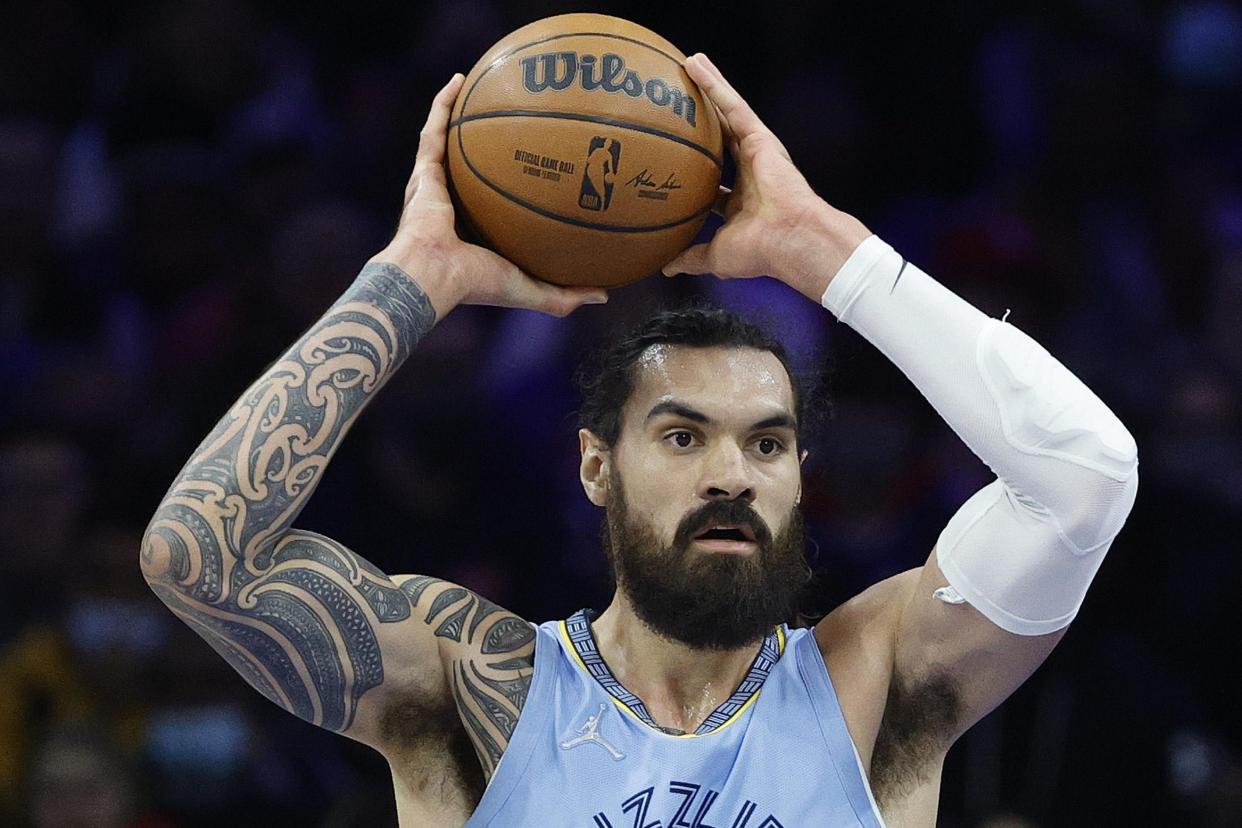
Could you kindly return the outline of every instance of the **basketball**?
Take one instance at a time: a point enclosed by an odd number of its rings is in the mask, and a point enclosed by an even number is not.
[[[514,31],[487,51],[468,74],[453,109],[448,138],[448,174],[459,214],[479,234],[481,241],[535,277],[561,285],[617,287],[651,275],[691,243],[717,196],[722,164],[722,135],[717,113],[681,67],[686,56],[658,34],[631,22],[606,15],[579,13],[544,18]]]

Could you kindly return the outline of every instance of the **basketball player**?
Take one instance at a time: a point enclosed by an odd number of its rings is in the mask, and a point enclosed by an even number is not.
[[[580,475],[587,498],[605,510],[606,548],[618,585],[609,608],[535,626],[467,589],[426,575],[385,575],[338,541],[292,526],[350,425],[434,325],[460,303],[504,305],[562,315],[606,297],[598,289],[557,287],[531,280],[506,260],[457,239],[442,164],[449,110],[463,80],[458,75],[436,97],[422,136],[398,231],[335,305],[242,395],[187,463],[152,520],[140,559],[152,590],[259,691],[291,713],[377,748],[391,767],[402,826],[744,827],[934,825],[942,761],[953,742],[1023,682],[1061,639],[1134,500],[1137,459],[1132,436],[1096,396],[1022,331],[980,313],[812,192],[781,144],[704,56],[695,55],[685,68],[720,112],[738,168],[736,187],[722,205],[726,221],[710,244],[691,247],[666,267],[666,274],[711,272],[732,279],[770,273],[858,330],[897,364],[998,479],[970,498],[946,525],[924,565],[876,584],[807,630],[784,626],[807,574],[801,548],[800,399],[780,347],[763,332],[723,312],[665,313],[613,348],[585,384]]]

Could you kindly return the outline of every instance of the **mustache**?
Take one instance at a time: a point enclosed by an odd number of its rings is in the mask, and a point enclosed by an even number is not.
[[[746,525],[752,529],[757,543],[763,549],[769,548],[772,541],[772,534],[765,521],[747,504],[739,500],[726,501],[719,500],[709,502],[683,519],[679,525],[674,538],[674,548],[685,549],[694,536],[716,524]]]

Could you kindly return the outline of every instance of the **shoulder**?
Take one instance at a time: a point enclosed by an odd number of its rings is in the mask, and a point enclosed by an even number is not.
[[[905,601],[917,584],[922,568],[914,568],[880,581],[837,607],[815,625],[815,635],[817,643],[831,673],[835,661],[854,670],[859,666],[854,662],[861,659],[878,667],[884,664],[891,670],[897,624]]]
[[[421,620],[434,629],[434,634],[441,644],[442,650],[454,650],[453,645],[461,645],[478,650],[481,654],[511,653],[518,642],[525,644],[534,641],[534,626],[519,616],[468,588],[446,580],[424,575],[395,575],[391,579],[409,599],[414,612],[421,615]]]

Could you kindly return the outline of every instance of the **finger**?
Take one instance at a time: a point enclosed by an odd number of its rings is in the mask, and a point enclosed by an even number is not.
[[[453,104],[464,80],[464,76],[457,72],[433,99],[426,121],[420,133],[420,138],[414,167],[406,188],[406,202],[408,203],[417,190],[419,176],[429,170],[438,171],[441,176],[447,135],[447,129]]]
[[[562,287],[526,276],[524,276],[537,293],[533,309],[541,312],[560,317],[565,316],[582,306],[588,304],[605,304],[609,298],[607,292],[599,288],[579,287]]]
[[[709,99],[716,105],[729,129],[737,141],[741,141],[754,132],[770,132],[749,105],[724,77],[717,67],[702,53],[697,53],[686,60],[685,65],[686,71]]]
[[[437,94],[433,100],[426,122],[422,128],[416,162],[416,166],[420,164],[441,164],[444,156],[446,132],[453,104],[465,77],[457,72],[452,78]]]
[[[661,268],[663,275],[671,277],[680,274],[688,274],[697,275],[711,272],[710,243],[701,243],[688,248]]]
[[[728,146],[735,160],[740,151],[740,144],[735,133],[728,123],[726,118],[719,108],[708,100],[716,114],[722,131],[722,138],[725,145]]]
[[[726,217],[726,211],[729,199],[732,194],[732,190],[722,185],[718,189],[718,193],[711,209],[715,213],[723,218]]]
[[[556,316],[563,317],[585,304],[601,304],[607,302],[608,294],[604,289],[592,287],[566,287],[535,279],[510,263],[510,272],[504,305],[525,308]]]
[[[729,147],[735,161],[741,159],[742,152],[741,143],[737,136],[736,132],[731,129],[723,112],[713,102],[713,106],[721,125],[723,139]],[[751,136],[762,136],[762,142],[772,142],[786,158],[792,160],[787,150],[779,139],[767,126],[763,124],[760,131],[750,133]]]

